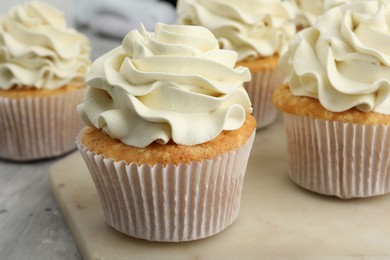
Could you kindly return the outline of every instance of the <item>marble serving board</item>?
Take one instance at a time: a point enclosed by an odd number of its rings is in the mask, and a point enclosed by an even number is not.
[[[151,242],[135,239],[122,234],[109,227],[104,221],[102,209],[93,182],[79,153],[75,152],[52,166],[50,172],[52,190],[80,251],[85,259],[215,259],[304,258],[347,258],[390,258],[390,195],[365,199],[345,200],[314,194],[299,187],[290,181],[287,175],[287,154],[282,120],[279,118],[275,124],[263,130],[258,131],[250,159],[245,180],[240,214],[237,220],[228,228],[219,234],[199,241],[179,243],[163,243]]]

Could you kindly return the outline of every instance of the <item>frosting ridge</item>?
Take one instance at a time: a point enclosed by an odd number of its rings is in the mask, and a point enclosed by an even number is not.
[[[317,18],[327,11],[334,7],[344,4],[351,3],[360,0],[314,0],[316,1],[310,0],[292,0],[294,7],[296,11],[296,21],[297,26],[305,28],[309,26],[313,26],[316,22]]]

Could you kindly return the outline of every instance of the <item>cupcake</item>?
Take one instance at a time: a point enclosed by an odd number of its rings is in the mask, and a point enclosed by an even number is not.
[[[78,146],[92,176],[102,204],[107,223],[117,230],[132,237],[155,241],[174,242],[201,239],[215,234],[226,228],[238,217],[241,193],[249,154],[254,139],[256,122],[250,114],[252,110],[250,101],[242,83],[250,80],[250,71],[245,67],[235,67],[237,53],[229,50],[220,50],[217,40],[209,30],[196,26],[172,25],[157,24],[154,32],[148,32],[143,28],[129,32],[120,46],[107,53],[94,62],[87,80],[88,87],[84,103],[79,106],[80,116],[88,126],[80,134],[77,139]]]
[[[76,109],[78,104],[82,102],[85,92],[84,83],[87,71],[90,65],[89,58],[89,44],[86,38],[74,30],[66,27],[64,15],[60,12],[44,3],[32,1],[12,8],[7,15],[0,17],[0,158],[21,161],[41,159],[61,155],[76,148],[73,140],[82,127],[82,122],[78,117]]]
[[[287,42],[295,33],[295,26],[294,21],[295,15],[292,4],[288,2],[277,0],[271,1],[267,0],[253,1],[223,1],[179,0],[177,9],[179,18],[177,23],[191,25],[201,25],[211,30],[218,39],[221,48],[231,50],[238,52],[238,61],[237,66],[243,66],[248,67],[252,75],[252,80],[244,85],[250,97],[254,109],[253,114],[257,121],[257,129],[262,128],[274,122],[277,114],[277,110],[272,104],[272,92],[277,86],[281,84],[283,78],[278,66],[278,58],[287,46]]]
[[[343,5],[330,10],[318,19],[314,27],[304,29],[291,40],[288,52],[281,58],[280,66],[286,75],[285,85],[278,88],[273,95],[273,102],[284,114],[288,144],[289,162],[289,174],[292,180],[306,189],[323,194],[346,198],[368,197],[388,193],[390,189],[390,52],[390,37],[387,22],[390,17],[390,4],[382,1],[362,1],[358,3]]]

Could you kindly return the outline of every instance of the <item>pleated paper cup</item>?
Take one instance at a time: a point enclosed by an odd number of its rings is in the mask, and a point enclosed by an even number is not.
[[[253,111],[253,115],[256,119],[257,123],[257,129],[265,127],[271,124],[275,121],[278,111],[272,103],[272,93],[278,86],[282,84],[283,80],[283,75],[281,71],[277,69],[265,69],[261,71],[255,72],[251,72],[252,78],[250,82],[245,82],[244,87],[248,93],[250,99],[252,103]]]
[[[288,143],[289,163],[289,175],[294,182],[307,189],[322,194],[336,196],[345,199],[375,196],[390,192],[390,125],[368,125],[316,119],[307,116],[293,115],[284,112],[285,125]]]
[[[74,139],[84,124],[79,118],[76,109],[78,104],[83,101],[85,91],[83,87],[79,89],[66,92],[57,95],[35,96],[31,97],[15,98],[0,96],[0,158],[18,161],[28,161],[53,157],[61,155],[76,149]]]
[[[245,144],[236,149],[207,160],[176,165],[170,164],[166,165],[158,164],[151,166],[147,164],[138,165],[134,163],[128,164],[122,160],[118,162],[92,152],[80,142],[80,135],[76,141],[79,149],[91,174],[102,204],[106,222],[118,231],[133,237],[152,241],[169,242],[175,242],[195,240],[205,238],[218,233],[230,225],[238,216],[241,196],[245,173],[250,152],[254,139],[255,131]]]

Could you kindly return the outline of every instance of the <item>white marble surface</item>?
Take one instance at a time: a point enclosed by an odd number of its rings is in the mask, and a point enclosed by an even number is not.
[[[288,180],[284,131],[281,119],[277,123],[266,129],[258,131],[245,180],[241,211],[238,220],[229,228],[216,236],[199,241],[183,243],[154,243],[131,238],[114,231],[104,222],[102,212],[94,186],[82,159],[77,152],[58,162],[50,170],[51,183],[54,193],[84,259],[157,259],[162,256],[166,259],[225,259],[292,258],[297,259],[310,258],[355,258],[359,259],[372,258],[390,259],[390,224],[388,220],[388,213],[390,209],[390,195],[366,199],[345,200],[317,195],[300,188]]]

